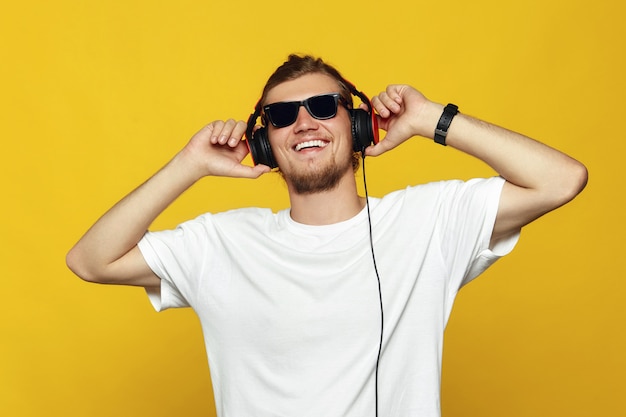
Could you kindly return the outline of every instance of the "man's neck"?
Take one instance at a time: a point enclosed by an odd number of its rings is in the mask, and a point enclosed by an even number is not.
[[[290,213],[293,220],[299,223],[311,225],[324,225],[336,223],[347,220],[357,215],[365,206],[365,198],[358,195],[354,176],[341,180],[334,189],[326,191],[307,194],[298,194],[290,190],[291,211]]]

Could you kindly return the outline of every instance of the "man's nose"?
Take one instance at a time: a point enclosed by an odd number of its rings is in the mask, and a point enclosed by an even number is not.
[[[295,123],[295,127],[296,131],[301,130],[308,130],[317,128],[318,122],[307,110],[303,104],[299,108],[297,117]]]

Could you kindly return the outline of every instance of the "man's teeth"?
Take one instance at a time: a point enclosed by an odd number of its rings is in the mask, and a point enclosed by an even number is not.
[[[306,148],[319,147],[323,147],[327,146],[328,143],[321,140],[310,140],[312,141],[308,141],[297,144],[295,148],[296,152]]]

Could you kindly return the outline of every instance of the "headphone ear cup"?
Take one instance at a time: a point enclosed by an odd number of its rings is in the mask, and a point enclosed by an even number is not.
[[[248,140],[248,147],[253,161],[255,165],[261,164],[269,166],[271,168],[277,168],[278,166],[275,161],[268,137],[266,127],[258,128],[252,135],[252,138]]]
[[[363,152],[365,148],[366,148],[372,144],[378,143],[378,128],[374,129],[374,124],[378,124],[373,122],[375,115],[370,115],[370,113],[362,109],[349,109],[352,121],[353,148],[354,152]]]

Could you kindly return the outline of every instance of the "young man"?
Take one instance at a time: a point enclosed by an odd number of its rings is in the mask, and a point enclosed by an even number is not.
[[[241,163],[249,149],[242,137],[256,122],[216,121],[207,125],[161,170],[101,217],[68,254],[68,265],[79,277],[92,282],[145,286],[156,309],[191,306],[199,316],[206,343],[218,416],[438,416],[443,332],[458,290],[513,247],[522,226],[573,199],[586,185],[586,168],[563,153],[516,133],[482,122],[430,101],[409,85],[392,85],[371,100],[376,119],[386,134],[385,139],[364,149],[365,156],[377,156],[416,136],[433,138],[488,163],[500,176],[469,181],[448,181],[409,187],[369,201],[357,193],[354,171],[354,113],[349,85],[332,66],[312,57],[291,56],[269,79],[259,106],[272,155],[287,185],[291,208],[275,213],[265,209],[248,208],[203,216],[180,225],[176,230],[145,233],[155,218],[186,189],[206,175],[255,178],[270,171],[267,165],[245,166]]]

